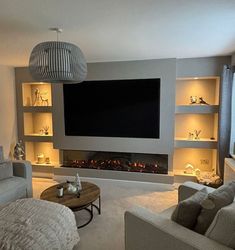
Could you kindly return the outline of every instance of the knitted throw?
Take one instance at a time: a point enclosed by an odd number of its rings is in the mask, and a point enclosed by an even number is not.
[[[72,250],[74,246],[78,243],[80,239],[77,230],[75,217],[72,211],[68,208],[59,204],[51,202],[28,198],[30,199],[21,199],[0,207],[0,249],[4,250],[8,250],[12,249],[19,250],[27,249],[40,250],[50,249],[54,250]]]

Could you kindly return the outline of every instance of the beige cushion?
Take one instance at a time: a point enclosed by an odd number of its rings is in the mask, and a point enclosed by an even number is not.
[[[190,229],[193,229],[196,223],[197,219],[198,216],[201,210],[201,204],[200,204],[207,196],[207,192],[206,188],[201,189],[203,190],[198,191],[193,195],[189,198],[179,202],[176,208],[172,214],[171,219],[177,223],[181,225]]]
[[[232,248],[234,249],[235,247],[235,204],[233,201],[233,203],[219,210],[210,226],[207,231],[206,234],[207,237],[216,241],[222,244]]]
[[[0,180],[6,179],[12,177],[13,177],[13,169],[12,162],[10,161],[2,161],[4,162],[0,162]]]
[[[221,208],[226,206],[232,203],[234,199],[235,193],[235,183],[234,181],[220,187],[213,192],[209,194],[208,195],[206,199],[201,203],[202,207],[202,209],[197,219],[196,227],[193,229],[197,232],[201,234],[205,234],[205,233],[209,227],[213,220],[216,214]]]

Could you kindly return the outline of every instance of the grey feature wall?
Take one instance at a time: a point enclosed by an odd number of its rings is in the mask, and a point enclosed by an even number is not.
[[[62,84],[53,85],[53,118],[54,140],[54,147],[64,149],[98,151],[128,152],[139,153],[162,154],[167,154],[171,157],[173,153],[174,141],[174,116],[175,94],[176,63],[176,59],[164,59],[160,60],[153,60],[118,62],[92,63],[88,64],[88,76],[87,80],[109,80],[116,79],[161,78],[160,117],[160,139],[127,138],[105,137],[91,137],[65,136],[64,124],[63,95],[63,89]],[[89,105],[89,98],[85,104],[83,105]],[[169,158],[169,163],[172,161]]]

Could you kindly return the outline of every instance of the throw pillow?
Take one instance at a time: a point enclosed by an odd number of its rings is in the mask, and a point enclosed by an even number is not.
[[[0,162],[0,180],[6,179],[12,177],[13,177],[13,169],[12,162],[10,161],[2,161],[4,162]]]
[[[196,227],[193,229],[197,232],[201,234],[205,234],[205,233],[209,227],[213,220],[216,214],[221,208],[226,206],[232,203],[234,199],[235,193],[235,181],[233,181],[229,183],[220,187],[213,192],[209,194],[208,195],[206,199],[201,203],[202,207],[202,209],[197,219]]]
[[[233,249],[235,249],[235,202],[233,202],[233,203],[225,207],[220,209],[217,213],[213,221],[210,226],[206,232],[205,236],[218,242]]]
[[[181,225],[190,229],[193,229],[196,223],[197,219],[198,216],[201,210],[201,204],[200,204],[207,196],[207,192],[206,188],[203,188],[203,189],[197,192],[193,195],[187,199],[183,200],[184,201],[179,202],[176,208],[172,214],[171,219],[177,223]]]

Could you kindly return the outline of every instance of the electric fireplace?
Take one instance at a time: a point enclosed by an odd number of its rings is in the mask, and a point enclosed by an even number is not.
[[[89,169],[119,171],[133,172],[157,174],[168,174],[168,156],[163,154],[150,154],[132,153],[110,152],[101,152],[87,151],[67,150],[63,150],[63,167],[70,168]]]

